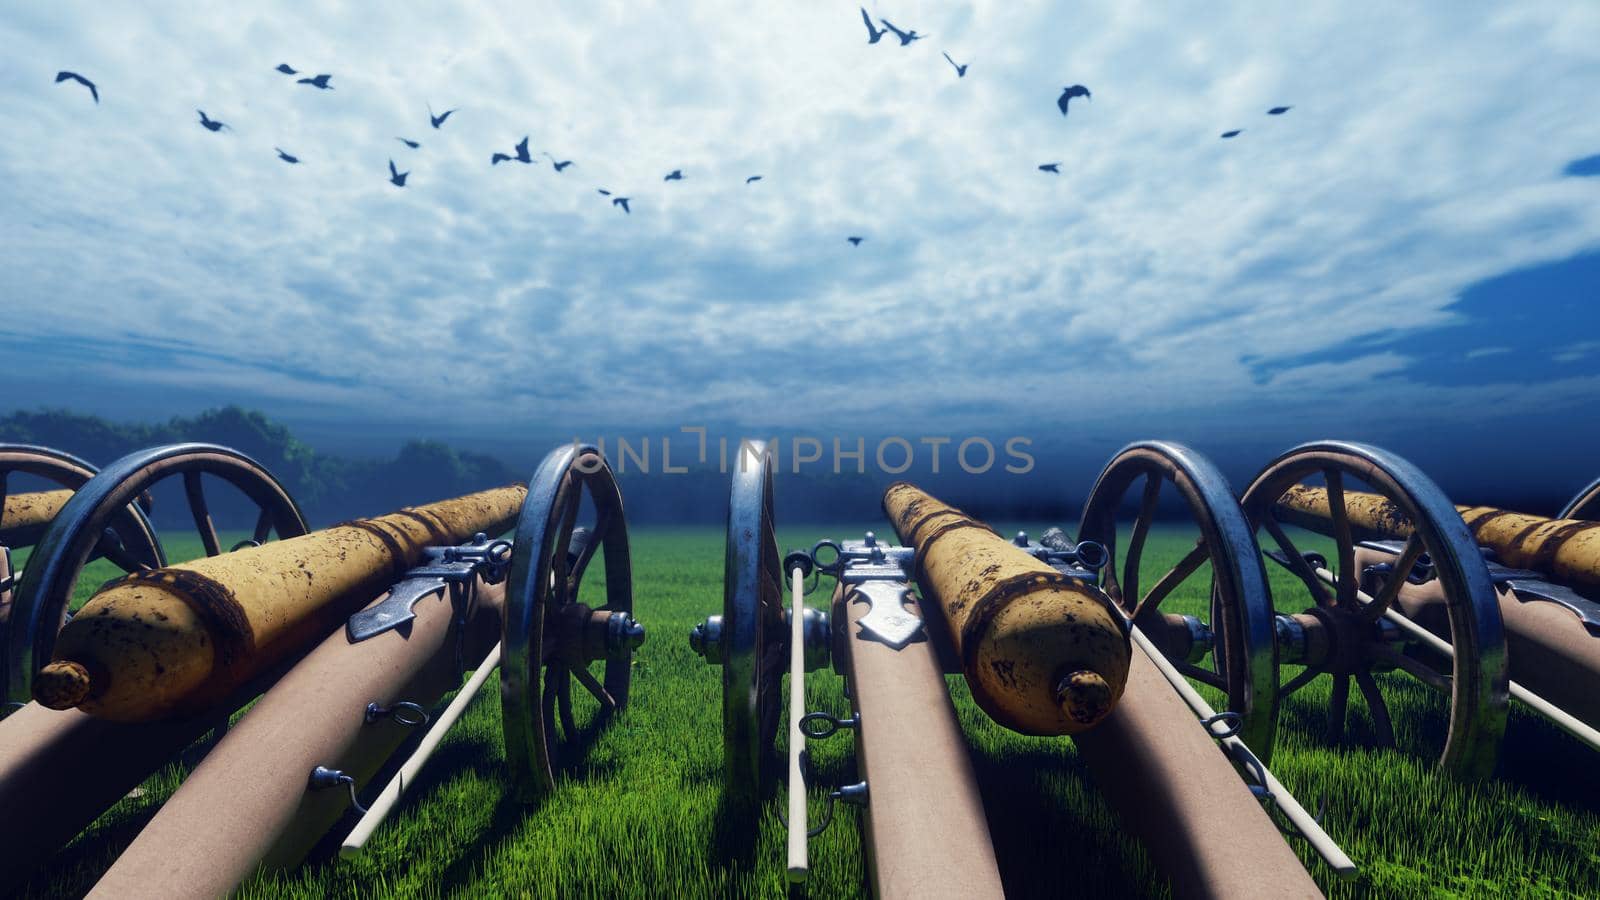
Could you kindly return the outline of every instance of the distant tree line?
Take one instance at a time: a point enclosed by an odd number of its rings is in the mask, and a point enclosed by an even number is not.
[[[0,442],[39,444],[73,453],[100,467],[138,449],[169,443],[210,442],[238,449],[261,463],[285,485],[314,527],[528,479],[539,460],[523,460],[514,465],[490,455],[460,450],[435,440],[415,439],[405,442],[392,459],[360,458],[323,453],[295,438],[288,428],[257,411],[229,406],[157,423],[122,423],[64,410],[19,411],[0,417]],[[910,473],[905,475],[971,512],[1001,520],[1065,521],[1080,500],[1057,485],[1061,480],[1043,468],[1029,477]],[[881,524],[880,493],[896,477],[877,472],[789,471],[780,467],[776,481],[778,523]],[[681,473],[624,471],[619,478],[630,523],[716,525],[725,521],[730,478],[713,464]],[[157,495],[157,522],[181,526],[188,518],[181,491],[173,486]],[[225,512],[240,512],[241,503],[222,496],[211,501],[220,523]]]

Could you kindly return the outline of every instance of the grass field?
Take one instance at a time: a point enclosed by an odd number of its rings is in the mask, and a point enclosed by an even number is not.
[[[343,862],[323,854],[296,871],[263,874],[242,887],[244,897],[412,896],[661,897],[782,896],[783,831],[774,802],[756,824],[720,817],[721,763],[719,674],[690,652],[685,636],[692,625],[721,604],[721,531],[654,529],[632,534],[636,611],[651,633],[637,657],[631,706],[580,758],[568,761],[559,792],[540,807],[526,810],[509,799],[503,781],[498,692],[485,691],[363,858]],[[1402,675],[1379,675],[1394,716],[1399,750],[1376,749],[1358,692],[1352,692],[1350,735],[1344,747],[1322,742],[1326,678],[1293,695],[1284,710],[1272,769],[1309,809],[1327,801],[1326,827],[1363,869],[1359,878],[1336,882],[1304,846],[1299,849],[1312,874],[1331,896],[1600,896],[1600,787],[1594,755],[1542,722],[1514,708],[1497,779],[1484,784],[1460,784],[1430,770],[1448,714],[1446,701]],[[1166,896],[1168,889],[1136,843],[1125,837],[1066,739],[1027,738],[999,728],[978,711],[959,677],[949,681],[976,765],[1010,896]],[[158,774],[47,864],[24,894],[56,897],[82,895],[180,782],[184,771],[175,765]],[[831,828],[812,842],[812,897],[864,895],[865,865],[854,809],[842,808]],[[818,805],[824,789],[857,780],[848,733],[811,745]],[[1167,528],[1155,533],[1145,554],[1146,583],[1192,547],[1193,535]],[[808,679],[808,705],[843,715],[849,710],[838,677],[826,671]],[[1162,606],[1168,611],[1203,612],[1206,585],[1204,569]],[[850,537],[856,529],[804,529],[781,533],[783,547],[808,546],[820,537]],[[1303,588],[1270,566],[1280,609],[1302,602]],[[83,592],[116,572],[102,562],[83,579]],[[168,546],[174,559],[197,554],[198,544]],[[832,586],[824,583],[812,598],[820,603]]]

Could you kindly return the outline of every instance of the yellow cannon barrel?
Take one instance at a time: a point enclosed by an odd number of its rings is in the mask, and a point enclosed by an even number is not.
[[[476,532],[499,533],[515,522],[527,490],[518,484],[343,524],[299,537],[125,577],[100,590],[60,632],[53,659],[36,677],[34,695],[41,704],[56,709],[76,707],[97,717],[119,721],[146,721],[199,712],[278,662],[321,639],[358,608],[421,561],[424,547],[464,543]]]
[[[1554,581],[1582,591],[1600,591],[1600,522],[1553,519],[1482,506],[1456,507],[1479,544],[1494,550],[1500,562],[1510,567],[1541,572]],[[1376,537],[1402,539],[1411,535],[1412,525],[1400,509],[1380,495],[1362,492],[1345,492],[1345,506],[1353,528]],[[1316,529],[1330,517],[1326,488],[1301,486],[1292,487],[1277,503],[1281,519]]]
[[[34,544],[73,494],[70,489],[54,490],[22,493],[5,496],[0,512],[0,546],[18,547]]]
[[[1123,691],[1130,662],[1129,633],[1111,601],[1096,585],[1063,575],[996,534],[991,528],[905,482],[888,488],[882,504],[903,543],[916,549],[918,582],[944,614],[967,681],[979,705],[1000,724],[1027,734],[1056,735],[1082,732],[1109,714]]]

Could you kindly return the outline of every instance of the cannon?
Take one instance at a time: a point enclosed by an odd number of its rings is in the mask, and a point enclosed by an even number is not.
[[[1593,598],[1600,595],[1600,523],[1580,517],[1593,512],[1590,487],[1554,519],[1490,507],[1456,507],[1487,568],[1503,630],[1509,677],[1507,694],[1593,748],[1600,749],[1600,700],[1594,687],[1600,683],[1600,604]],[[1351,558],[1361,592],[1373,598],[1393,594],[1386,619],[1403,625],[1411,639],[1423,647],[1406,664],[1428,684],[1440,684],[1431,669],[1472,651],[1461,651],[1450,610],[1459,603],[1446,582],[1431,576],[1432,558],[1414,560],[1404,569],[1416,529],[1408,515],[1380,494],[1348,491],[1339,499],[1328,486],[1301,486],[1286,493],[1277,503],[1282,518],[1315,530],[1342,530],[1334,522],[1335,509],[1341,509],[1356,550]]]
[[[78,457],[50,448],[17,444],[0,444],[0,653],[4,653],[13,596],[19,574],[15,571],[13,551],[34,546],[73,493],[95,475],[98,469]],[[113,530],[97,548],[102,556],[109,552],[125,572],[142,565],[156,566],[164,563],[163,551],[147,515],[150,505],[149,493],[145,493],[121,515],[109,519],[108,526]],[[12,491],[14,474],[33,479],[40,490]],[[5,712],[16,707],[7,704]]]
[[[357,816],[341,843],[341,854],[357,855],[411,785],[447,731],[497,669],[509,781],[518,799],[533,804],[555,789],[558,770],[628,703],[634,652],[646,635],[634,617],[627,535],[620,495],[608,463],[594,447],[571,445],[550,452],[528,482],[326,529],[271,548],[246,549],[192,568],[235,594],[253,624],[293,607],[322,628],[282,627],[312,637],[301,658],[274,680],[146,825],[90,892],[94,897],[219,896],[230,892],[255,870],[296,865],[338,822]],[[171,568],[109,586],[85,607],[116,609],[131,617],[133,590],[180,585]],[[605,603],[592,607],[578,599],[585,572],[598,555],[604,561]],[[182,710],[217,687],[190,694],[171,689],[167,709]],[[64,638],[57,660],[80,656],[85,645]],[[146,700],[141,715],[160,712]],[[510,540],[490,538],[514,527]]]
[[[180,444],[134,452],[99,471],[71,457],[30,447],[5,457],[5,465],[73,487],[41,533],[15,587],[4,631],[4,676],[9,714],[0,724],[0,806],[18,812],[0,822],[0,841],[8,850],[0,860],[0,887],[15,884],[35,865],[176,754],[202,736],[226,725],[228,708],[187,720],[133,726],[94,718],[80,712],[58,712],[31,701],[34,679],[52,653],[86,564],[103,556],[128,573],[151,572],[166,564],[165,553],[145,513],[151,488],[170,478],[181,479],[206,552],[221,552],[205,495],[205,482],[216,478],[231,484],[257,504],[259,511],[249,543],[303,534],[307,529],[298,507],[271,474],[243,453],[211,444]]]
[[[1317,889],[1257,797],[1275,789],[1280,802],[1299,808],[1258,760],[1217,741],[1233,737],[1227,716],[1197,717],[1151,654],[1134,622],[1100,586],[1107,549],[1097,542],[1007,540],[976,520],[906,483],[888,488],[883,506],[902,543],[886,543],[870,532],[856,541],[825,541],[780,557],[776,543],[771,461],[764,445],[755,444],[731,479],[722,610],[691,630],[690,645],[722,673],[725,801],[736,821],[753,822],[784,771],[775,747],[787,693],[787,870],[791,883],[802,884],[809,870],[807,839],[832,822],[834,803],[860,804],[873,892],[884,897],[1001,897],[1004,887],[967,744],[944,675],[962,674],[983,712],[1008,729],[1071,738],[1115,804],[1140,836],[1179,891],[1193,897],[1234,895],[1317,896]],[[811,827],[807,809],[807,742],[852,732],[858,781],[829,791],[820,826]],[[804,708],[803,678],[830,667],[844,678],[853,713],[846,718]],[[815,574],[837,579],[828,613],[804,607],[805,579]],[[1338,871],[1355,869],[1302,809],[1300,813]],[[1229,760],[1250,758],[1260,781],[1252,791]]]
[[[1561,644],[1571,665],[1589,673],[1594,651],[1583,628],[1522,626],[1508,636],[1511,622],[1556,612],[1508,598],[1518,577],[1529,592],[1576,594],[1529,571],[1512,571],[1479,551],[1489,534],[1468,524],[1496,512],[1455,507],[1419,469],[1387,450],[1351,442],[1319,441],[1287,450],[1255,476],[1237,501],[1210,463],[1178,445],[1132,445],[1113,458],[1087,502],[1078,537],[1114,543],[1131,487],[1144,483],[1118,585],[1107,586],[1170,663],[1188,679],[1221,692],[1228,712],[1238,716],[1240,737],[1265,761],[1271,758],[1281,701],[1325,674],[1332,680],[1325,735],[1333,743],[1344,738],[1352,683],[1368,708],[1378,745],[1394,746],[1394,728],[1380,675],[1399,671],[1450,697],[1450,723],[1435,742],[1439,769],[1467,779],[1491,775],[1510,699],[1519,699],[1589,744],[1597,743],[1593,723],[1559,710],[1543,693],[1582,707],[1581,681],[1550,680],[1549,673],[1574,669],[1548,664],[1544,644],[1521,653],[1532,669],[1512,673],[1508,642]],[[1139,550],[1157,510],[1161,480],[1173,481],[1201,535],[1193,550],[1140,594]],[[1198,571],[1209,572],[1209,602],[1200,615],[1163,612],[1160,602]],[[1286,573],[1276,592],[1268,590],[1267,564]],[[1310,601],[1293,610],[1290,584],[1302,587]]]

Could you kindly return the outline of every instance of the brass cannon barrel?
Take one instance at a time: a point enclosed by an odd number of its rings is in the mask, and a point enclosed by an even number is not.
[[[75,707],[100,718],[118,721],[148,721],[201,711],[280,658],[306,648],[421,561],[424,547],[465,543],[475,532],[500,533],[516,520],[527,490],[516,484],[408,509],[380,517],[350,522],[310,534],[152,571],[136,572],[101,589],[59,633],[53,661],[40,670],[33,692],[41,704],[58,710]]]
[[[903,481],[887,488],[883,505],[903,544],[915,548],[918,583],[943,613],[966,679],[979,706],[997,722],[1022,733],[1041,735],[1075,734],[1091,727],[1113,710],[1126,682],[1130,658],[1129,631],[1110,599],[1094,584],[1062,574],[1000,537],[991,528]]]
[[[66,489],[28,492],[4,496],[0,511],[0,546],[28,546],[34,544],[72,495],[73,491]]]
[[[1479,545],[1493,549],[1499,560],[1508,567],[1538,571],[1555,581],[1585,592],[1600,591],[1600,522],[1554,519],[1482,506],[1456,506]],[[1345,507],[1353,530],[1367,537],[1403,539],[1411,535],[1411,525],[1399,508],[1380,495],[1361,492],[1345,492]],[[1282,520],[1317,530],[1330,516],[1326,488],[1294,486],[1279,499],[1277,507]]]

